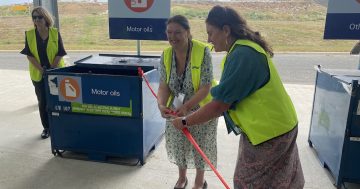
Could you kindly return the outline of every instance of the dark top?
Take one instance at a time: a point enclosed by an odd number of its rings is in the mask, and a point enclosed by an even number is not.
[[[35,30],[38,53],[40,61],[40,63],[42,67],[46,67],[48,70],[50,67],[50,63],[48,59],[46,49],[49,37],[43,41],[39,34],[37,30]],[[58,32],[58,52],[56,56],[64,56],[67,54],[64,48],[60,32]],[[19,53],[26,55],[33,57],[35,56],[31,53],[31,52],[27,42],[26,32],[25,34],[25,48]]]
[[[268,64],[266,56],[258,52],[252,48],[247,46],[237,45],[233,50],[227,57],[223,72],[220,80],[219,84],[211,89],[211,94],[214,100],[220,101],[227,104],[231,104],[230,109],[235,108],[235,105],[240,101],[249,96],[268,82],[270,78],[270,73]],[[224,112],[224,118],[229,134],[232,130],[236,134],[241,134],[239,128],[235,126],[227,112]]]

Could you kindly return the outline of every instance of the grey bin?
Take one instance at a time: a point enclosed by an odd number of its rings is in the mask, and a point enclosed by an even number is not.
[[[344,182],[354,182],[358,183],[360,180],[360,111],[359,103],[360,95],[359,85],[360,75],[360,70],[345,70],[323,69],[318,65],[317,72],[315,90],[310,128],[308,141],[310,146],[314,148],[322,165],[328,169],[334,178],[336,187],[340,189]]]
[[[46,95],[48,114],[50,121],[51,149],[54,155],[62,155],[63,151],[85,154],[89,160],[106,161],[113,157],[138,159],[142,165],[151,151],[155,149],[162,138],[165,130],[165,122],[157,108],[157,101],[143,79],[138,74],[138,67],[141,67],[151,86],[156,92],[159,84],[159,73],[157,69],[160,60],[160,56],[141,56],[100,54],[95,56],[90,56],[75,62],[74,66],[50,70],[46,74],[45,84],[47,93]]]

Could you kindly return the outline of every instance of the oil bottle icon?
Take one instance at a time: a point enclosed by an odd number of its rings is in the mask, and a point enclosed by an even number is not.
[[[81,78],[77,77],[66,77],[58,76],[61,78],[58,78],[60,82],[59,85],[59,99],[60,101],[75,102],[80,102],[82,101],[82,97],[81,94],[82,90],[79,84],[80,82],[81,84]]]
[[[146,8],[147,6],[147,0],[131,0],[131,7],[134,8]]]
[[[70,83],[70,80],[66,79],[65,82],[65,96],[68,97],[76,97],[77,92],[75,87],[71,85],[73,84]]]

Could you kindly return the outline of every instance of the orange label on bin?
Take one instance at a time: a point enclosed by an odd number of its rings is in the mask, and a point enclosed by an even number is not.
[[[80,93],[80,88],[78,82],[74,79],[69,77],[65,77],[60,83],[60,92],[64,99],[71,101],[74,100],[79,97]]]

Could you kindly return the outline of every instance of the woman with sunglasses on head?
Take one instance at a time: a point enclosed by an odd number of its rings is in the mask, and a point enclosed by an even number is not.
[[[238,149],[238,154],[233,181],[234,181],[234,189],[300,189],[304,187],[304,178],[298,152],[296,141],[298,130],[298,122],[296,112],[291,100],[284,87],[272,61],[273,52],[269,45],[259,33],[252,30],[241,16],[233,9],[229,7],[215,6],[210,11],[206,20],[206,28],[209,42],[213,44],[216,52],[226,51],[227,53],[222,63],[222,74],[219,84],[211,89],[213,100],[188,116],[173,119],[174,126],[180,130],[186,127],[190,129],[195,125],[202,123],[219,116],[223,114],[228,131],[241,135]]]
[[[63,58],[66,54],[59,31],[55,28],[52,27],[54,22],[49,12],[45,9],[41,7],[35,7],[32,11],[31,15],[34,26],[35,27],[25,32],[25,48],[19,53],[26,55],[29,62],[29,70],[31,79],[34,86],[38,102],[40,116],[43,127],[43,131],[40,137],[44,139],[49,137],[49,123],[47,115],[46,107],[45,92],[45,87],[43,79],[43,75],[45,70],[52,68],[64,67],[64,62]]]
[[[170,46],[163,51],[160,64],[160,83],[158,91],[158,106],[163,118],[172,118],[171,110],[179,116],[185,116],[212,100],[209,91],[213,83],[212,63],[209,45],[191,38],[190,27],[187,18],[181,15],[177,15],[168,19],[166,26],[166,33]],[[185,135],[180,131],[176,130],[171,123],[170,119],[167,119],[165,135],[167,152],[169,160],[178,166],[178,179],[173,189],[181,189],[186,188],[188,181],[186,175],[188,168],[196,168],[196,174],[193,189],[207,188],[207,183],[204,178],[205,170],[211,170],[210,168],[187,139]],[[206,127],[193,127],[189,130],[202,149],[215,167],[217,159],[217,145],[216,141],[217,127],[217,117],[205,123]]]

